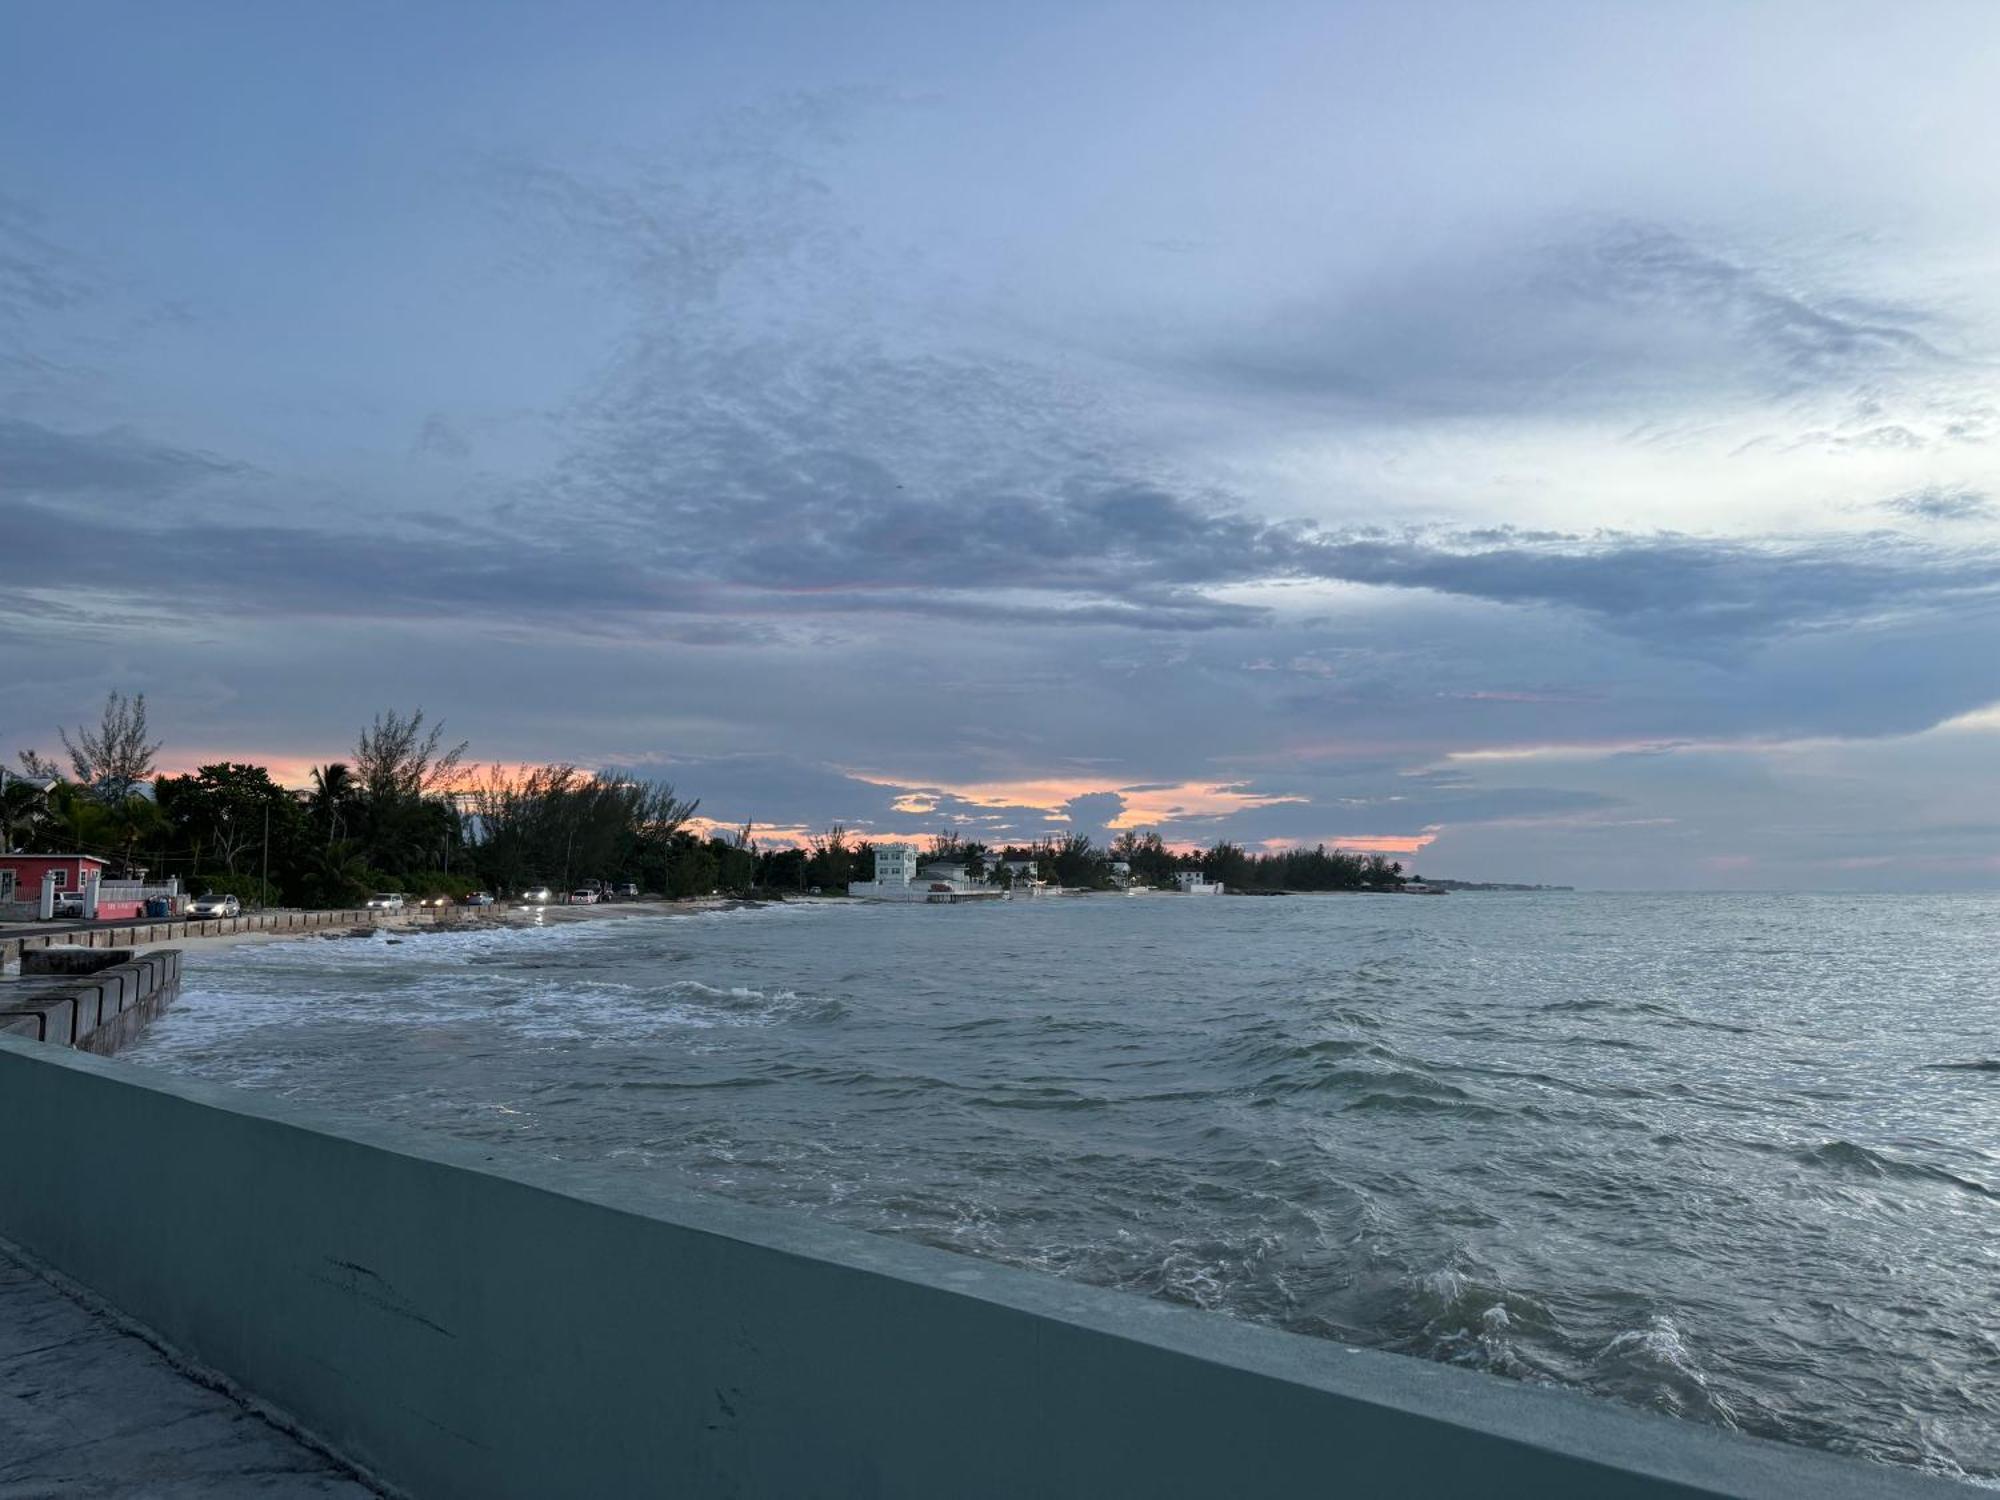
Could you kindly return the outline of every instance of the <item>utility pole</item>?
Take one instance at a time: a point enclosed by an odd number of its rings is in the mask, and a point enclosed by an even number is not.
[[[268,796],[265,800],[264,813],[261,885],[260,896],[260,905],[268,905],[270,891],[268,878],[269,859],[270,804]]]

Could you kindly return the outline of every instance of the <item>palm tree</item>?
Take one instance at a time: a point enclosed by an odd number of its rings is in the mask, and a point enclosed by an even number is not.
[[[167,821],[151,797],[133,794],[107,809],[107,830],[115,842],[122,848],[125,873],[129,876],[138,844],[146,838],[166,831]]]
[[[330,907],[351,905],[364,898],[369,888],[369,868],[359,850],[345,841],[331,844],[315,859],[307,877],[309,899],[315,904]]]
[[[324,828],[328,850],[344,835],[347,816],[359,795],[360,789],[348,764],[336,762],[311,769],[312,789],[308,804],[309,815],[316,824]]]
[[[0,851],[12,850],[17,843],[33,836],[35,828],[49,816],[48,791],[42,786],[0,771]]]
[[[68,782],[60,782],[50,789],[48,800],[48,835],[56,839],[59,847],[75,852],[96,853],[105,849],[111,841],[109,830],[110,813],[106,808],[92,799],[86,790]]]

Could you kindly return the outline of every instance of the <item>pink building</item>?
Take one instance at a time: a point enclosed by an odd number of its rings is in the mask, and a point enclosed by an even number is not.
[[[58,895],[80,891],[91,874],[101,882],[107,864],[102,858],[81,854],[0,854],[0,908],[14,908],[10,915],[22,915],[21,908],[27,908],[26,915],[35,915],[38,909],[44,875],[53,871]],[[101,919],[139,916],[144,903],[133,900],[100,899],[98,915]]]

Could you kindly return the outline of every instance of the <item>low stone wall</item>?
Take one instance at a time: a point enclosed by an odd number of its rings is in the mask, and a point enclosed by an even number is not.
[[[64,976],[93,974],[132,958],[132,949],[100,949],[68,945],[64,946],[48,946],[22,953],[21,971],[24,976]]]
[[[913,1497],[1518,1496],[1546,1500],[1683,1500],[1703,1496],[1852,1500],[1976,1494],[1955,1485],[1395,1355],[1362,1351],[669,1188],[656,1178],[579,1163],[497,1158],[489,1148],[320,1114],[293,1103],[0,1036],[0,1234],[153,1330],[168,1346],[269,1402],[348,1459],[415,1497],[671,1495]]]
[[[497,908],[453,907],[441,908],[407,908],[399,912],[366,909],[292,910],[248,913],[234,918],[204,919],[161,919],[155,922],[111,925],[80,925],[57,932],[20,937],[0,937],[0,969],[19,961],[24,953],[51,946],[137,947],[189,938],[215,936],[241,932],[286,932],[379,925],[396,926],[487,918],[497,914]]]
[[[98,951],[72,948],[48,950],[24,956],[24,981],[0,987],[0,1033],[107,1055],[117,1050],[172,1001],[180,979],[181,951],[169,948],[134,957],[129,950]],[[26,975],[38,972],[47,977],[40,983],[27,983]],[[97,957],[112,961],[92,966]]]

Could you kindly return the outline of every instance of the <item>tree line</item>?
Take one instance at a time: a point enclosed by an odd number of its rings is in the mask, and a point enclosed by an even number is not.
[[[836,824],[798,846],[759,847],[753,825],[702,834],[692,822],[699,804],[666,783],[561,763],[510,771],[470,766],[468,741],[450,742],[422,710],[381,712],[359,730],[351,753],[313,766],[305,789],[284,788],[261,764],[221,760],[180,775],[155,774],[161,744],[149,731],[145,696],[111,693],[96,725],[58,733],[62,759],[24,750],[17,771],[0,770],[0,849],[99,854],[121,875],[144,868],[151,879],[178,876],[189,891],[231,893],[254,903],[325,907],[352,904],[376,890],[456,897],[481,889],[509,895],[540,884],[563,890],[588,882],[637,885],[643,891],[679,897],[713,893],[835,893],[874,876],[875,844]],[[1407,879],[1395,861],[1323,847],[1253,854],[1226,840],[1205,849],[1171,849],[1158,832],[1126,831],[1103,847],[1081,832],[1027,844],[994,845],[947,828],[929,838],[922,859],[962,864],[971,877],[1007,886],[1026,876],[1071,888],[1109,888],[1121,881],[1113,862],[1126,864],[1131,883],[1168,887],[1181,872],[1197,871],[1236,890],[1353,890],[1393,888]]]
[[[469,767],[467,742],[450,743],[422,711],[384,711],[359,731],[350,755],[312,766],[305,789],[285,788],[260,764],[222,760],[179,775],[155,774],[161,743],[149,735],[145,697],[112,693],[96,726],[60,734],[64,758],[21,752],[18,771],[0,774],[0,847],[28,852],[74,852],[103,856],[117,875],[145,870],[149,879],[179,876],[186,890],[236,894],[249,902],[323,907],[353,904],[376,890],[456,897],[481,889],[512,893],[533,885],[628,884],[671,894],[707,894],[729,877],[747,884],[749,855],[726,840],[704,840],[687,826],[698,805],[668,784],[556,764],[514,773]]]
[[[1385,890],[1399,888],[1411,880],[1400,863],[1378,853],[1355,853],[1320,845],[1253,854],[1227,839],[1205,848],[1171,848],[1158,831],[1124,831],[1105,846],[1080,831],[1026,844],[995,845],[948,828],[929,837],[918,862],[961,864],[970,878],[1006,887],[1028,877],[1072,889],[1111,889],[1123,883],[1159,888],[1173,888],[1179,875],[1194,872],[1234,890],[1289,891]],[[758,865],[760,883],[783,889],[833,889],[873,878],[874,843],[853,839],[837,824],[802,847],[764,854]]]

